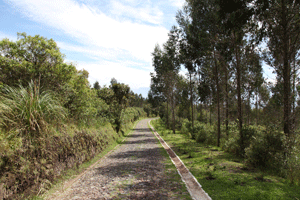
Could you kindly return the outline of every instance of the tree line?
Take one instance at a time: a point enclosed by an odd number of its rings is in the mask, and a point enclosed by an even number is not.
[[[298,100],[299,90],[299,79],[297,75],[299,67],[300,29],[299,19],[300,5],[299,1],[280,0],[186,0],[185,5],[176,14],[177,25],[171,28],[168,39],[162,46],[156,45],[152,54],[154,71],[151,75],[151,88],[148,94],[149,100],[169,128],[174,131],[184,129],[187,123],[191,136],[202,141],[200,132],[204,134],[199,124],[210,124],[213,128],[213,144],[224,147],[228,145],[232,137],[236,138],[236,153],[245,157],[250,154],[249,147],[253,147],[251,153],[254,153],[254,136],[259,131],[257,127],[264,127],[264,134],[260,135],[267,142],[267,131],[275,141],[277,136],[281,138],[277,146],[269,141],[269,146],[273,145],[279,151],[285,152],[283,156],[288,157],[299,138],[299,120],[297,116],[299,112]],[[263,76],[263,68],[265,64],[271,66],[276,76],[276,81],[268,82]],[[259,165],[263,165],[264,161],[261,157],[259,161],[252,161]],[[182,75],[181,68],[185,69],[187,75]],[[265,151],[270,154],[270,149]],[[233,132],[239,133],[233,136]]]

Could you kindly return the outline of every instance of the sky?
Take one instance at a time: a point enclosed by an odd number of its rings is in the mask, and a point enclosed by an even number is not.
[[[150,86],[150,72],[153,72],[151,52],[153,52],[156,43],[161,45],[168,39],[168,33],[172,26],[176,24],[175,16],[178,10],[182,8],[184,0],[74,0],[0,0],[0,40],[7,38],[11,40],[17,40],[17,32],[25,32],[29,35],[38,35],[55,40],[60,50],[65,56],[65,62],[75,64],[77,69],[86,69],[89,73],[89,81],[91,85],[97,80],[101,86],[109,85],[112,78],[116,78],[118,82],[128,84],[133,91],[146,97]]]
[[[103,86],[109,86],[111,78],[116,78],[118,82],[124,83],[129,85],[132,91],[147,97],[151,81],[150,72],[154,71],[151,54],[156,44],[161,45],[167,41],[168,37],[168,33],[172,26],[177,24],[175,17],[177,12],[184,4],[185,0],[166,0],[162,1],[158,0],[0,0],[0,40],[7,37],[11,40],[17,40],[17,32],[25,32],[29,35],[40,35],[49,39],[51,38],[56,41],[61,51],[65,56],[65,62],[75,64],[78,70],[84,69],[89,72],[89,81],[92,86],[96,80]],[[274,82],[275,78],[271,68],[264,65],[264,76],[270,81]]]

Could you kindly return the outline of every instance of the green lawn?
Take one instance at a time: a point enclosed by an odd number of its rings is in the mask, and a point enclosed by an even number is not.
[[[296,185],[292,185],[285,179],[275,176],[264,174],[263,181],[261,178],[263,173],[256,169],[249,169],[245,167],[242,160],[231,155],[223,151],[219,147],[207,145],[197,143],[186,135],[180,134],[174,134],[167,130],[160,123],[160,119],[152,122],[156,130],[176,153],[189,169],[212,199],[214,200],[239,199],[245,200],[247,199],[251,200],[282,199],[286,200],[290,199],[296,200],[300,200],[300,187]]]

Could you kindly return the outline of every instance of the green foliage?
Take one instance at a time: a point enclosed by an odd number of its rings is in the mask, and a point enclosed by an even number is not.
[[[25,86],[32,80],[40,80],[40,86],[46,90],[60,91],[64,84],[70,80],[74,73],[76,73],[76,68],[72,65],[63,63],[64,55],[60,51],[56,43],[53,39],[48,39],[38,35],[34,36],[27,36],[26,33],[18,33],[18,40],[15,42],[4,39],[0,42],[0,80],[5,84],[11,86],[17,86],[20,84]]]
[[[267,130],[256,133],[251,141],[250,146],[245,149],[246,155],[246,162],[250,165],[262,169],[266,169],[275,170],[279,173],[284,164],[284,140],[285,140],[283,132],[275,129],[267,129]]]
[[[54,99],[49,91],[41,91],[38,85],[32,81],[31,81],[26,89],[21,85],[17,88],[5,86],[1,94],[0,99],[0,127],[4,130],[8,132],[12,130],[16,131],[25,136],[35,137],[39,135],[47,133],[47,127],[51,124],[61,124],[63,119],[66,117],[66,111],[55,98]]]
[[[192,126],[192,122],[186,119],[183,121],[181,129],[181,133],[190,135],[192,139],[196,140],[198,143],[215,144],[216,140],[216,134],[215,127],[208,124],[202,123],[198,121],[194,121],[194,129]]]
[[[291,185],[288,181],[278,176],[278,173],[274,175],[265,172],[263,180],[257,178],[263,173],[258,169],[247,168],[244,164],[242,158],[238,158],[234,155],[224,152],[218,147],[196,142],[186,135],[180,134],[160,134],[167,131],[160,120],[151,121],[151,123],[155,128],[155,129],[172,148],[199,182],[200,182],[203,188],[209,195],[213,199],[231,200],[232,199],[256,199],[260,200],[271,199],[291,199],[289,200],[300,198],[299,186],[295,185]],[[189,152],[193,152],[192,158],[190,158]]]
[[[121,118],[121,126],[120,130],[121,130],[123,134],[128,128],[132,126],[133,122],[137,120],[142,117],[146,117],[146,114],[143,108],[131,107],[129,107],[122,111]]]
[[[97,82],[92,89],[88,81],[89,73],[84,70],[77,70],[73,64],[66,64],[54,40],[38,36],[31,37],[22,32],[15,43],[6,39],[0,41],[0,183],[0,192],[7,191],[3,199],[16,199],[48,189],[53,181],[67,169],[80,165],[83,161],[88,161],[114,141],[118,140],[120,136],[116,131],[121,130],[123,134],[128,131],[135,120],[147,115],[142,107],[145,101],[141,95],[134,94],[127,85],[119,83],[113,78],[110,87],[101,87]],[[148,113],[151,114],[151,108],[148,108]],[[140,107],[128,107],[128,105]]]
[[[231,123],[229,127],[229,133],[228,137],[224,142],[223,149],[228,152],[232,153],[238,156],[243,157],[245,156],[245,149],[250,146],[250,144],[254,136],[257,135],[258,131],[260,134],[264,129],[263,127],[259,126],[243,126],[242,132],[244,137],[243,146],[242,151],[241,148],[241,141],[238,129],[237,129],[236,125]]]
[[[6,151],[0,154],[0,179],[1,183],[4,183],[4,187],[7,192],[4,197],[4,199],[20,199],[20,194],[24,192],[25,196],[36,194],[42,189],[42,192],[48,189],[56,178],[63,174],[65,170],[78,166],[84,162],[90,160],[118,138],[118,136],[114,131],[110,125],[103,126],[97,129],[91,129],[79,130],[75,127],[71,128],[66,125],[61,129],[59,133],[53,133],[48,135],[46,139],[39,137],[35,139],[35,145],[29,145],[23,142],[21,137],[14,137],[14,140],[10,137],[2,138],[0,134],[0,149],[6,144]]]
[[[300,135],[298,134],[296,134],[294,139],[287,140],[286,138],[285,143],[285,147],[289,147],[285,149],[288,151],[288,155],[286,158],[286,167],[288,169],[282,172],[288,177],[292,184],[297,183],[299,186],[300,184]]]
[[[17,136],[19,133],[15,131],[11,130],[13,131],[7,132],[5,133],[0,131],[0,157],[8,157],[14,155],[15,152],[21,149],[22,145],[22,138]],[[0,166],[4,165],[3,164],[3,160],[1,158],[0,162]]]

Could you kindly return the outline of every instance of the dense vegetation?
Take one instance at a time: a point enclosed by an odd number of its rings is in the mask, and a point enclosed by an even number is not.
[[[272,1],[266,0],[249,1],[245,0],[186,0],[185,6],[178,12],[176,18],[179,26],[172,26],[167,42],[161,47],[157,44],[152,54],[154,70],[152,77],[151,88],[148,97],[153,107],[159,114],[167,128],[171,129],[174,134],[178,130],[200,143],[218,146],[238,157],[242,158],[244,163],[249,167],[259,168],[265,172],[273,173],[289,179],[291,183],[300,184],[300,157],[299,110],[299,79],[297,75],[299,67],[300,27],[299,21],[300,3],[296,1],[276,0]],[[276,81],[268,82],[263,77],[263,63],[272,67],[276,76]],[[183,76],[179,74],[181,66],[186,69],[187,75]]]
[[[110,85],[101,87],[97,81],[92,88],[88,81],[88,72],[84,70],[77,70],[73,64],[64,62],[64,58],[54,40],[38,36],[29,36],[23,33],[18,35],[18,41],[11,41],[7,39],[0,40],[0,199],[16,199],[30,195],[40,193],[47,189],[56,178],[63,174],[65,170],[71,168],[91,159],[105,148],[124,134],[139,117],[145,117],[151,115],[149,105],[141,95],[134,94],[126,84],[120,83],[113,78]]]

